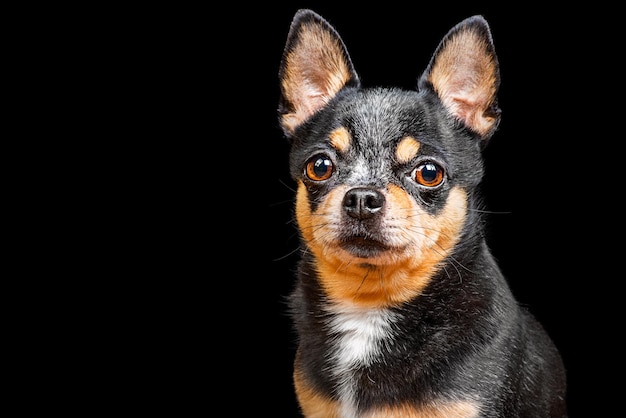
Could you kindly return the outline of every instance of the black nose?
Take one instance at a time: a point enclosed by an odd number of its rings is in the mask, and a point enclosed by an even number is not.
[[[343,203],[344,209],[348,215],[356,219],[367,219],[373,217],[377,212],[381,210],[385,202],[384,196],[377,189],[362,187],[350,189],[344,197]]]

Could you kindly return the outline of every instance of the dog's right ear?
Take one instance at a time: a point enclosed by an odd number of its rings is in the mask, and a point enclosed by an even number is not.
[[[341,89],[347,86],[357,87],[360,83],[344,43],[334,28],[323,18],[311,10],[301,9],[294,16],[288,35],[279,70],[279,77],[281,93],[278,110],[280,124],[287,137],[291,137],[296,128],[329,102]]]

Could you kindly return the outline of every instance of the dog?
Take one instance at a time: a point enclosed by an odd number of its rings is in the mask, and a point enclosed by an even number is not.
[[[393,87],[363,87],[343,40],[329,22],[311,9],[299,9],[291,21],[278,72],[280,89],[277,113],[280,127],[289,145],[289,169],[296,186],[293,214],[301,243],[294,288],[290,294],[288,312],[293,321],[297,344],[293,373],[294,392],[301,412],[306,418],[445,417],[566,417],[566,373],[560,352],[537,318],[516,300],[486,241],[485,205],[480,192],[485,166],[483,152],[499,125],[501,114],[497,97],[500,84],[500,71],[490,27],[482,14],[468,17],[449,30],[436,48],[414,91]]]

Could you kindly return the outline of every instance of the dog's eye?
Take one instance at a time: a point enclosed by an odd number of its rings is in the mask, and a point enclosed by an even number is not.
[[[333,164],[331,160],[327,156],[323,155],[317,155],[308,160],[305,166],[305,173],[310,180],[318,181],[322,181],[328,179],[332,175],[333,171]]]
[[[442,167],[437,164],[433,162],[426,162],[419,165],[413,172],[413,179],[419,184],[423,186],[430,187],[435,187],[442,183],[444,178],[444,171]]]

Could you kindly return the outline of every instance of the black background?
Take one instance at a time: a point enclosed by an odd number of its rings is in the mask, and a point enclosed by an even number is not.
[[[160,199],[168,209],[160,211],[168,237],[152,232],[166,249],[167,260],[151,260],[171,276],[156,292],[166,298],[151,303],[161,321],[151,322],[167,349],[159,349],[160,367],[153,377],[163,387],[181,394],[175,404],[196,406],[211,411],[225,407],[225,415],[298,417],[291,377],[295,340],[283,300],[293,286],[298,242],[292,215],[294,185],[288,176],[288,148],[277,123],[278,67],[291,20],[297,8],[310,7],[325,17],[343,37],[363,84],[413,88],[442,37],[454,25],[472,14],[482,14],[490,24],[501,69],[500,105],[503,119],[487,150],[485,188],[487,205],[494,213],[489,216],[489,244],[517,298],[539,318],[561,351],[568,373],[570,418],[582,417],[608,406],[602,394],[607,385],[600,362],[600,348],[612,339],[602,329],[601,305],[596,298],[601,259],[590,216],[599,210],[588,187],[580,182],[581,173],[595,169],[589,143],[594,143],[595,124],[587,121],[593,99],[585,81],[597,68],[595,44],[590,38],[589,24],[602,24],[586,10],[548,10],[519,6],[454,6],[447,4],[392,6],[353,7],[293,1],[292,6],[227,6],[213,10],[162,10],[150,25],[138,54],[147,43],[157,68],[149,71],[148,99],[165,107],[152,122],[170,136],[154,164],[167,191]]]

